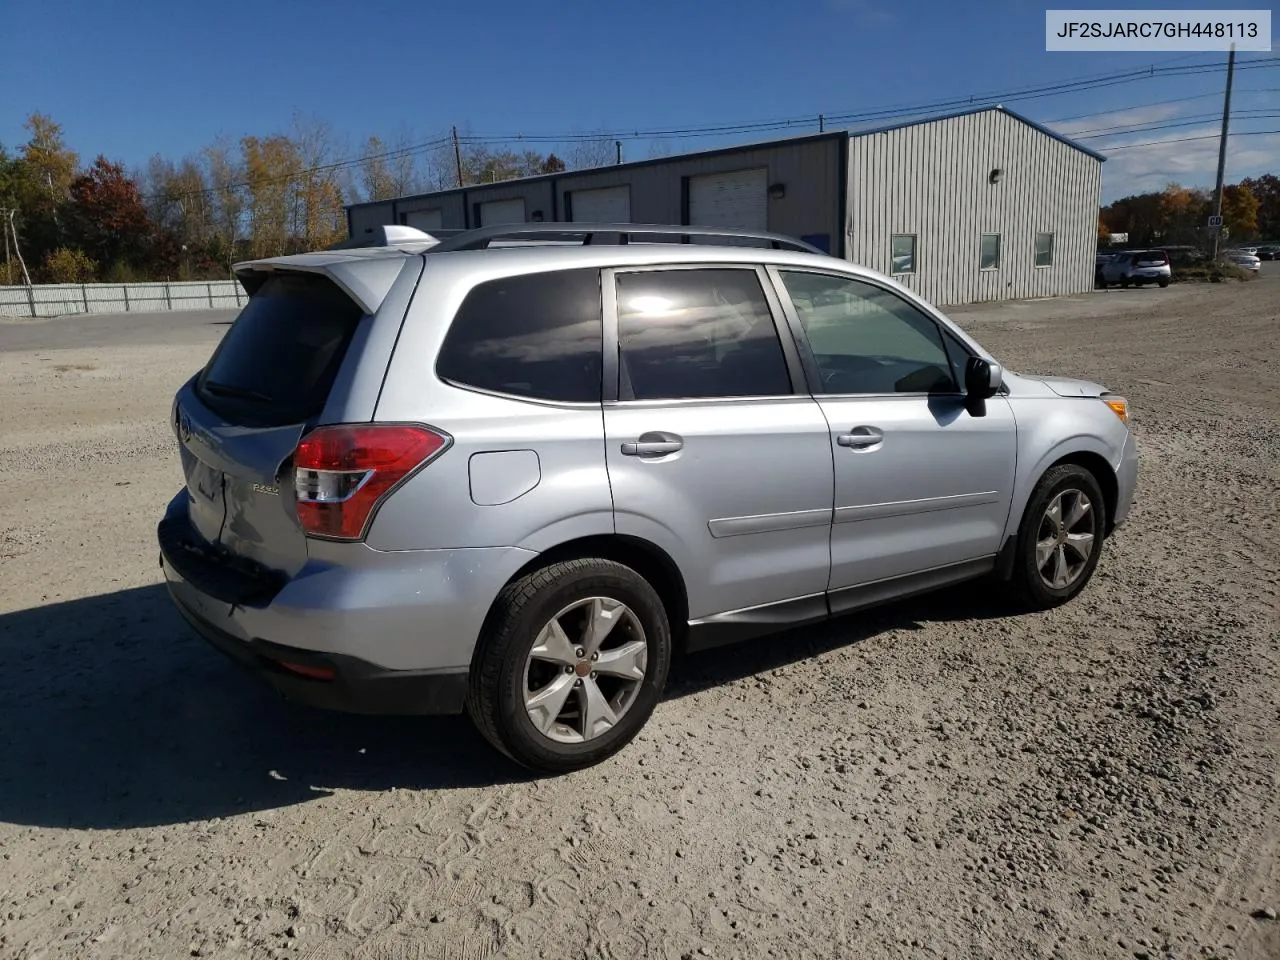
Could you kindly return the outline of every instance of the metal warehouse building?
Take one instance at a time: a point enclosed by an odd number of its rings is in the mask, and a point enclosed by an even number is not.
[[[348,212],[349,233],[355,238],[382,224],[402,224],[425,229],[460,229],[530,221],[662,223],[770,231],[798,237],[829,252],[886,273],[932,302],[943,304],[1070,294],[1093,288],[1102,156],[1008,110],[991,107],[869,130],[830,133],[456,189],[350,206]]]

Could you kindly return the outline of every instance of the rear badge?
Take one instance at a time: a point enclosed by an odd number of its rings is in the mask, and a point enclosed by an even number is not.
[[[254,493],[275,496],[279,496],[279,488],[276,486],[271,486],[259,483],[252,483],[252,489]]]

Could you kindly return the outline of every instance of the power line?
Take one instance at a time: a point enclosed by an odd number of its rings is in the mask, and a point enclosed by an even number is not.
[[[1158,130],[1193,125],[1219,119],[1222,114],[1218,112],[1161,121],[1147,121],[1134,124],[1126,124],[1071,133],[1071,138],[1077,140],[1086,140],[1129,133],[1150,132]],[[1270,112],[1262,109],[1233,111],[1233,116],[1242,119],[1271,119],[1280,117],[1280,113]]]
[[[1104,148],[1109,154],[1119,150],[1160,145],[1209,140],[1220,140],[1219,133],[1201,136],[1168,139],[1117,145]],[[1231,134],[1232,138],[1247,136],[1268,135],[1275,135],[1280,134],[1280,129],[1276,130],[1235,132]]]
[[[976,108],[993,103],[1049,97],[1131,83],[1162,76],[1187,76],[1225,72],[1225,66],[1218,64],[1190,64],[1182,66],[1151,67],[1071,81],[897,107],[889,107],[866,111],[841,113],[822,111],[826,120],[841,123],[896,119],[949,109],[971,106]],[[779,119],[691,127],[621,130],[613,131],[478,135],[467,138],[468,142],[483,143],[551,142],[579,142],[600,139],[675,139],[773,131],[798,126],[812,126],[818,113]],[[1280,65],[1280,57],[1269,57],[1238,64],[1236,69],[1258,69]]]
[[[1145,68],[1099,75],[1075,80],[912,105],[845,113],[824,113],[827,120],[844,123],[898,119],[961,106],[980,107],[998,101],[1011,101],[1056,96],[1172,75],[1179,76],[1219,73],[1226,68],[1219,64],[1168,65],[1196,54],[1190,54],[1154,63]],[[543,143],[580,143],[600,140],[673,139],[755,133],[812,125],[817,114],[778,119],[692,127],[623,131],[608,131],[523,135],[478,135],[459,137],[458,141],[472,144]],[[146,195],[141,199],[176,201],[252,187],[286,183],[298,178],[378,160],[401,159],[449,144],[452,136],[444,136],[422,143],[369,155],[348,158],[295,171],[276,177],[255,179],[197,190]],[[1236,70],[1259,69],[1280,64],[1280,57],[1268,57],[1237,64]]]
[[[1040,121],[1047,124],[1062,123],[1071,121],[1122,113],[1128,111],[1185,102],[1207,99],[1216,99],[1221,95],[1218,90],[1193,96],[1181,97],[1115,107],[1089,113]],[[1253,89],[1237,91],[1237,94],[1271,93],[1280,92],[1280,88],[1253,88]]]

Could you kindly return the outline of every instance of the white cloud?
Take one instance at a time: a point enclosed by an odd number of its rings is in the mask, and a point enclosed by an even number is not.
[[[1178,108],[1171,105],[1151,106],[1130,108],[1050,125],[1054,130],[1065,136],[1072,137],[1083,133],[1115,127],[1150,124],[1176,117],[1180,114]]]
[[[1107,203],[1122,196],[1162,189],[1171,181],[1190,187],[1212,187],[1216,177],[1220,127],[1214,123],[1161,134],[1132,134],[1098,149],[1108,158],[1103,167],[1103,202]],[[1275,171],[1276,158],[1280,156],[1280,133],[1252,136],[1233,136],[1228,144],[1225,182],[1234,183],[1245,177]],[[1148,145],[1117,149],[1127,143]],[[1152,140],[1183,141],[1157,143]],[[1206,137],[1187,142],[1189,137]]]

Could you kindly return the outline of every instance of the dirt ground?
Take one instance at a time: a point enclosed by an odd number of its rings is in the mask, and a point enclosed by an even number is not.
[[[492,753],[462,719],[351,718],[289,706],[239,672],[182,627],[160,587],[153,525],[181,480],[166,418],[172,390],[207,357],[226,319],[211,312],[115,340],[99,318],[90,346],[75,346],[75,317],[0,333],[0,958],[282,957],[333,958],[641,957],[1280,958],[1280,848],[1280,662],[1277,524],[1280,482],[1280,263],[1254,283],[1103,292],[1071,299],[956,309],[952,314],[1014,370],[1088,377],[1129,396],[1141,450],[1140,492],[1129,525],[1108,543],[1094,583],[1074,602],[1051,613],[1013,616],[992,591],[968,587],[678,663],[667,698],[637,742],[607,764],[566,778],[533,780]]]

